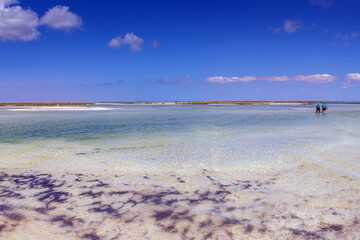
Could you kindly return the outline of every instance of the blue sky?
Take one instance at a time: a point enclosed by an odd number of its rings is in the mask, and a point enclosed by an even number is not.
[[[105,0],[101,1],[87,0],[20,0],[0,0],[0,102],[99,101],[151,101],[238,100],[360,100],[360,0],[277,0],[197,1]]]

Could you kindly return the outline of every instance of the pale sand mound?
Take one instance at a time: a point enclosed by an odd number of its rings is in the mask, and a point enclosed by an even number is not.
[[[74,106],[38,106],[36,107],[16,108],[11,109],[7,109],[7,111],[29,111],[33,112],[42,111],[102,111],[115,110],[111,108],[99,107],[90,107],[80,106],[82,107]]]

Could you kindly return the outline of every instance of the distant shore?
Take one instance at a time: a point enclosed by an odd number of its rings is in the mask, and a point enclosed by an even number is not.
[[[310,101],[305,102],[293,101],[191,101],[187,102],[183,101],[166,101],[162,102],[101,102],[97,104],[120,104],[129,105],[133,104],[150,105],[310,105],[315,103]]]
[[[130,104],[153,105],[310,105],[314,104],[319,101],[166,101],[160,102],[162,101],[156,101],[152,102],[148,101],[150,102],[101,102],[98,104],[122,104],[126,105]],[[360,101],[328,101],[328,103],[343,104],[360,104]]]
[[[319,101],[166,101],[160,102],[162,101],[156,101],[152,102],[148,101],[149,102],[101,102],[97,103],[91,102],[77,102],[55,103],[0,103],[0,107],[13,106],[80,106],[100,104],[120,104],[129,105],[133,104],[150,105],[311,105]],[[328,103],[339,104],[360,104],[360,101],[328,101]]]
[[[250,102],[244,101],[211,101],[207,102],[181,102],[177,104],[185,104],[206,105],[214,105],[212,104],[219,105],[305,105],[314,104],[311,102],[278,102],[268,101],[270,102],[264,101],[248,101]]]

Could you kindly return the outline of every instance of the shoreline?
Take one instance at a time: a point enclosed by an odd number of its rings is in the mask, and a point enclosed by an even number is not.
[[[190,101],[189,102],[185,101],[167,101],[153,102],[149,101],[151,102],[100,102],[96,104],[111,104],[132,105],[172,105],[170,106],[177,105],[264,105],[262,106],[271,105],[312,105],[313,103],[314,102],[309,102],[287,101],[192,101],[194,102]]]
[[[0,107],[23,106],[55,106],[53,107],[60,106],[87,106],[111,104],[128,105],[263,105],[278,106],[285,105],[283,106],[300,105],[312,105],[319,101],[158,101],[160,102],[154,101],[155,102],[149,101],[139,101],[137,102],[78,102],[80,103],[75,102],[71,102],[63,103],[65,102],[53,103],[0,103]],[[327,101],[327,103],[334,104],[360,104],[360,101]]]
[[[322,101],[157,101],[153,101],[155,102],[149,101],[140,101],[138,102],[101,102],[95,103],[100,105],[107,104],[112,105],[110,104],[129,105],[250,105],[273,106],[279,106],[284,105],[282,106],[305,105],[312,105],[316,103]],[[328,104],[360,104],[360,101],[327,101]]]

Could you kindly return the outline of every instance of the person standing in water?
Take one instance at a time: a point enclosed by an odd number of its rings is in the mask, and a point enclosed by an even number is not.
[[[320,113],[320,108],[321,106],[319,102],[317,102],[316,109],[316,113]]]
[[[322,107],[322,113],[326,113],[327,107],[327,106],[326,102],[323,102]]]

